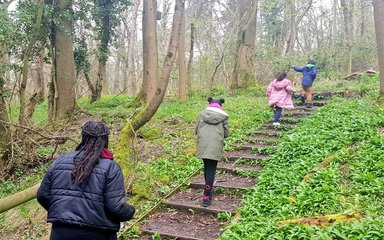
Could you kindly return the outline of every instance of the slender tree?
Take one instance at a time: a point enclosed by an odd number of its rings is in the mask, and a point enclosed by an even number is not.
[[[156,11],[157,7],[156,0],[143,0],[143,28],[142,32],[143,36],[143,81],[141,90],[139,96],[140,99],[146,101],[144,102],[149,102],[155,94],[157,90],[156,88],[159,84],[158,77],[158,47],[157,42],[156,19]]]
[[[50,111],[49,118],[51,122],[56,119],[66,117],[74,111],[75,107],[75,74],[72,33],[71,35],[73,25],[72,21],[73,17],[72,4],[72,0],[58,0],[54,6],[53,35],[51,39],[53,43],[53,51],[52,58],[53,56],[52,76],[52,80],[50,84],[49,109]]]
[[[144,66],[144,74],[160,79],[155,87],[156,91],[149,102],[139,109],[122,130],[116,156],[119,161],[125,161],[131,157],[126,155],[127,151],[131,151],[132,145],[132,140],[137,130],[138,130],[151,119],[158,109],[162,102],[168,86],[170,76],[176,57],[178,47],[181,24],[181,12],[185,7],[185,0],[176,0],[171,33],[167,53],[164,60],[160,76],[157,75],[157,68],[152,69],[148,68],[148,64],[144,62],[149,60],[153,63],[157,63],[157,59],[154,61],[146,56],[143,56]],[[144,42],[148,40],[152,40],[153,36],[156,36],[156,21],[147,21],[153,17],[147,16],[143,16],[143,36],[149,37],[147,39],[143,38],[143,46],[147,46],[149,48],[156,48],[154,49],[146,49],[147,52],[152,53],[157,52],[157,44],[145,44]],[[152,0],[144,0],[144,7],[147,11],[144,11],[144,15],[153,15],[154,11],[149,11],[148,12],[148,7],[153,6]],[[125,173],[130,167],[128,162],[120,162]],[[130,180],[126,180],[126,184],[129,185],[132,179]],[[150,35],[148,31],[154,31]],[[145,71],[155,71],[151,73]],[[145,6],[147,3],[149,6]]]
[[[187,78],[185,54],[185,9],[181,7],[180,11],[181,17],[181,23],[179,39],[178,47],[178,51],[179,71],[179,99],[182,100],[186,100],[187,96]]]
[[[377,52],[379,65],[380,75],[380,103],[384,105],[384,27],[383,29],[384,23],[384,0],[373,0],[374,13],[375,29],[376,34]]]
[[[255,43],[256,39],[256,30],[257,8],[258,0],[242,0],[238,2],[239,6],[239,14],[240,24],[238,32],[237,40],[237,44],[235,64],[232,75],[231,89],[235,89],[239,87],[244,87],[256,79],[255,78],[253,69],[254,67]]]

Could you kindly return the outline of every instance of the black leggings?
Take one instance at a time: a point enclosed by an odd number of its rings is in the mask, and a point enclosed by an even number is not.
[[[204,165],[204,169],[205,187],[204,195],[208,196],[209,195],[211,194],[212,189],[215,177],[215,173],[217,168],[217,165],[218,161],[214,160],[207,159],[203,159]]]
[[[78,226],[74,226],[62,224],[53,224],[51,233],[50,240],[117,240],[117,236],[116,232],[109,231],[100,229],[94,229],[86,228]]]

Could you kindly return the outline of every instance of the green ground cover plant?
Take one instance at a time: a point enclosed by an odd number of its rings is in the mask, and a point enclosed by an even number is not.
[[[151,121],[138,131],[141,139],[137,174],[129,193],[131,202],[138,208],[137,217],[156,204],[160,199],[166,195],[175,187],[186,180],[188,176],[197,170],[202,166],[202,161],[194,157],[195,151],[195,125],[199,112],[207,106],[207,97],[198,96],[181,103],[171,98],[167,98]],[[268,119],[272,117],[272,113],[268,107],[266,98],[250,94],[241,96],[216,96],[225,98],[224,109],[230,116],[229,124],[232,135],[226,142],[226,148],[230,148],[232,143],[237,142],[256,125],[261,125]],[[78,101],[79,109],[87,120],[103,120],[113,129],[110,141],[110,147],[113,152],[118,140],[119,129],[132,113],[133,109],[127,108],[132,98],[122,95],[117,96],[106,96],[93,104],[89,104],[86,98]],[[0,228],[7,229],[7,233],[16,232],[20,225],[30,225],[30,229],[36,229],[44,220],[44,210],[38,206],[37,201],[32,201],[0,215]],[[40,181],[49,162],[28,172],[22,171],[17,178],[4,181],[0,184],[0,197],[5,197],[34,185]],[[46,120],[42,111],[46,110],[44,103],[38,107],[34,117],[36,126],[43,126]],[[79,140],[80,133],[75,131],[80,129],[80,119],[71,121],[71,129],[75,129],[70,137]],[[75,143],[69,142],[58,148],[58,153],[63,153],[69,151],[75,147]],[[39,155],[50,156],[53,150],[48,146],[39,147]],[[38,217],[26,217],[25,211],[35,211]],[[38,230],[38,235],[43,236],[48,229],[44,228]],[[50,129],[60,128],[59,125]],[[23,232],[17,232],[19,237]]]
[[[383,178],[381,174],[383,166],[383,137],[379,137],[377,133],[378,127],[383,126],[383,111],[376,106],[373,100],[367,99],[356,99],[354,100],[341,100],[320,109],[313,115],[304,120],[298,127],[289,134],[285,135],[281,143],[275,150],[273,155],[266,160],[264,168],[259,177],[259,183],[254,190],[247,193],[243,206],[240,211],[241,217],[237,222],[230,224],[221,239],[352,239],[382,239],[384,232],[379,226],[383,226],[382,201],[382,182]],[[306,217],[323,216],[333,214],[341,214],[346,213],[360,212],[363,217],[347,223],[337,223],[324,226],[316,226],[316,224],[277,224],[282,221]],[[318,167],[326,158],[328,163],[322,167]]]

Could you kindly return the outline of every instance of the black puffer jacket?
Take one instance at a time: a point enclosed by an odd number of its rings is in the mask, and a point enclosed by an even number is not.
[[[87,183],[77,186],[71,182],[71,173],[74,166],[73,158],[79,153],[76,151],[60,157],[51,164],[45,176],[37,193],[37,200],[48,212],[48,222],[81,226],[107,230],[118,231],[120,227],[120,222],[130,220],[133,216],[135,212],[134,207],[126,203],[125,191],[123,177],[121,170],[118,164],[109,159],[101,159],[99,163],[94,167]]]

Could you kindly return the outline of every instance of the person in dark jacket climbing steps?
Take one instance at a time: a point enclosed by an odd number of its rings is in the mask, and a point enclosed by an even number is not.
[[[217,165],[223,156],[224,138],[229,137],[228,115],[222,108],[222,104],[226,101],[223,99],[216,100],[209,96],[208,101],[208,107],[203,110],[200,114],[196,125],[197,145],[197,150],[196,157],[203,159],[204,167],[204,171],[205,185],[203,197],[203,206],[207,207],[211,205],[212,197],[213,187]]]
[[[292,67],[295,71],[300,72],[303,74],[301,83],[305,96],[303,94],[301,97],[303,103],[309,108],[311,107],[312,103],[312,86],[315,79],[317,75],[317,69],[315,61],[311,59],[312,60],[309,60],[307,65],[301,67],[295,66]]]
[[[120,222],[131,220],[135,212],[134,207],[127,202],[122,171],[117,163],[113,161],[113,155],[108,149],[108,137],[110,132],[105,124],[101,122],[87,122],[82,128],[82,139],[75,151],[58,157],[49,167],[37,192],[37,200],[48,212],[48,216],[47,221],[52,223],[51,240],[113,240],[117,239],[117,233],[120,228]]]

